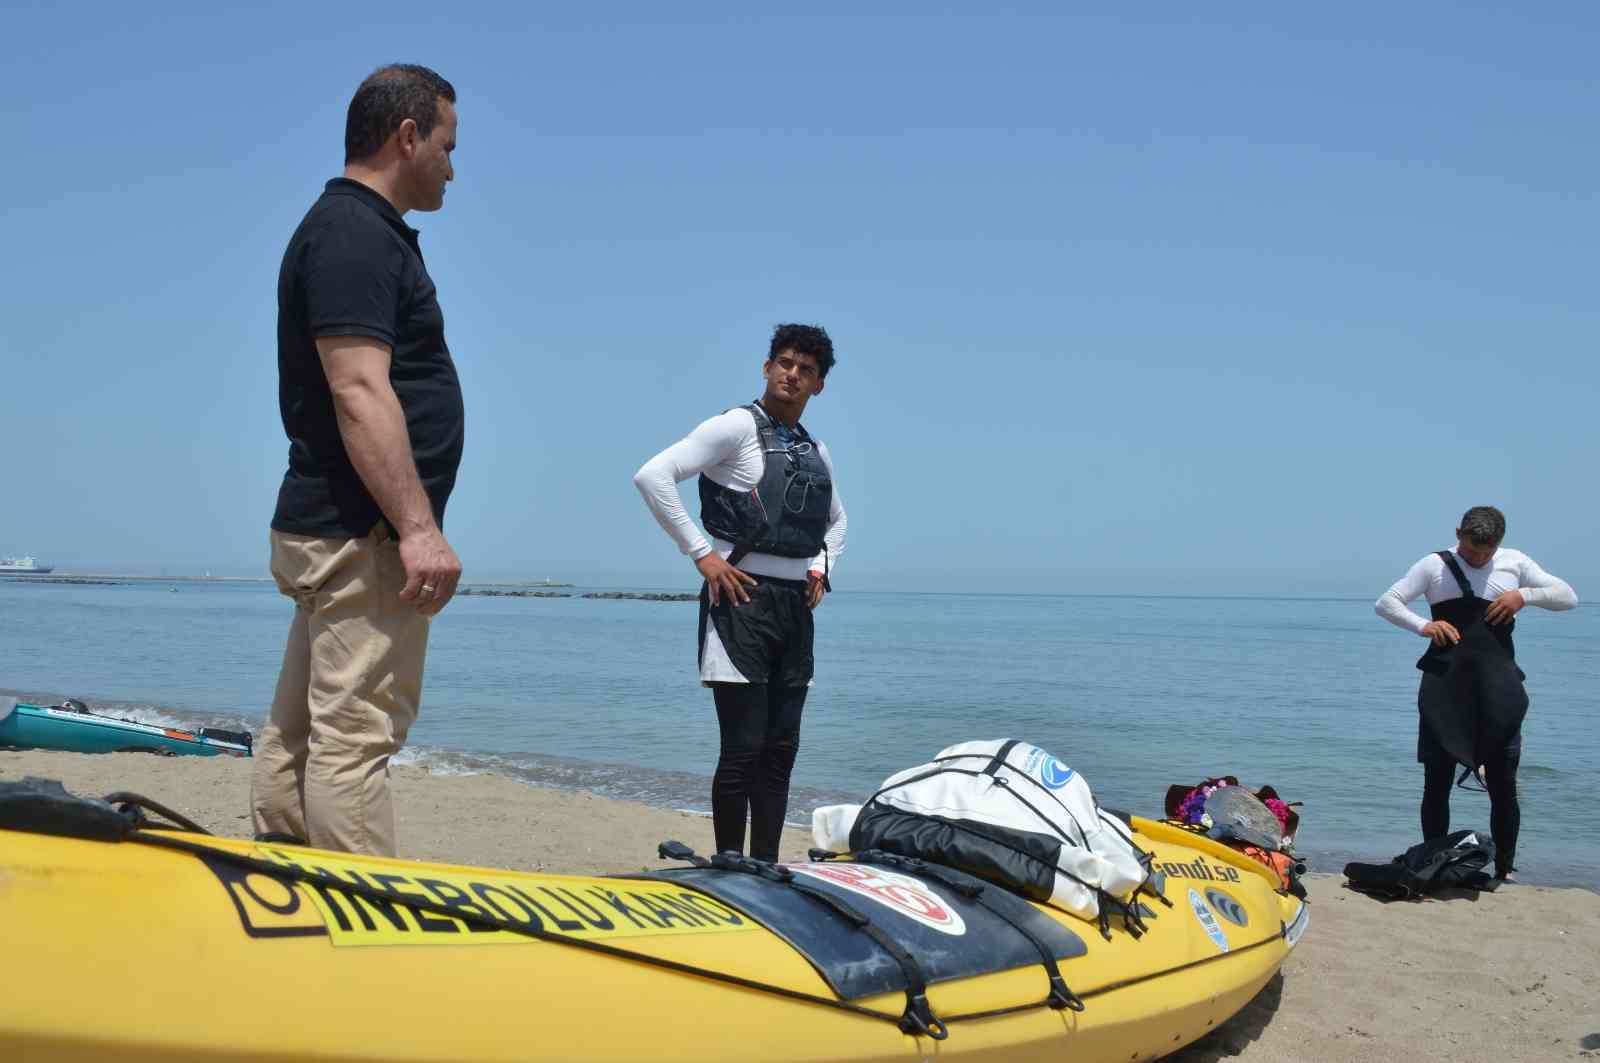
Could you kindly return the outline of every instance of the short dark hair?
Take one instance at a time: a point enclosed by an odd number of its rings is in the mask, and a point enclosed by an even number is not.
[[[775,327],[769,348],[768,362],[785,351],[813,357],[817,364],[819,379],[826,376],[835,363],[833,344],[825,329],[819,326],[796,324],[780,324]]]
[[[1491,506],[1476,506],[1467,510],[1462,517],[1457,533],[1477,546],[1485,546],[1497,545],[1503,540],[1506,529],[1505,518],[1501,511]]]
[[[376,154],[406,118],[411,118],[416,124],[419,136],[427,140],[438,121],[439,99],[455,103],[456,93],[451,84],[429,68],[412,64],[390,64],[375,71],[361,83],[349,105],[345,135],[345,163],[361,161]]]

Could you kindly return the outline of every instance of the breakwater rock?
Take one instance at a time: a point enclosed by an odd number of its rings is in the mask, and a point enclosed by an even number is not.
[[[536,598],[570,598],[576,596],[570,593],[539,590],[515,590],[484,588],[461,588],[456,591],[456,595],[473,596]]]
[[[586,599],[623,600],[633,600],[667,602],[675,602],[698,601],[699,594],[642,593],[636,592],[589,592],[579,596]]]
[[[13,583],[27,583],[69,585],[100,585],[113,586],[122,584],[123,580],[94,577],[54,576],[0,574],[0,579]]]
[[[600,600],[631,600],[661,602],[686,602],[698,600],[698,594],[687,593],[677,594],[646,592],[590,592],[581,594],[542,590],[468,587],[457,590],[456,595],[467,596],[530,598],[578,598]]]

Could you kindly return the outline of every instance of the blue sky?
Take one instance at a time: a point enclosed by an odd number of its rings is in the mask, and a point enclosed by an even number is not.
[[[23,4],[10,10],[0,56],[6,138],[0,216],[10,252],[0,264],[0,417],[7,429],[0,552],[33,552],[67,569],[264,575],[266,532],[286,450],[276,411],[275,276],[288,234],[340,162],[344,110],[358,80],[383,61],[425,62],[459,91],[457,177],[441,213],[415,216],[466,392],[467,454],[446,524],[471,579],[554,578],[610,585],[691,586],[696,574],[649,518],[628,480],[639,463],[706,416],[756,396],[767,334],[779,320],[825,324],[840,362],[805,420],[833,450],[852,524],[840,589],[1376,595],[1422,553],[1445,544],[1462,508],[1487,501],[1506,509],[1515,544],[1584,591],[1600,585],[1592,466],[1600,439],[1595,362],[1597,9],[1574,2],[1519,12],[1505,5],[1359,5],[1300,10],[1159,5],[1099,14],[1010,5],[809,6],[804,13],[762,14],[759,5],[388,5],[345,16],[336,8]]]

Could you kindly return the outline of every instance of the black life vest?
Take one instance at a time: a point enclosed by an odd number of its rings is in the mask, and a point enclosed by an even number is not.
[[[1432,619],[1451,623],[1461,636],[1458,644],[1444,646],[1432,645],[1416,664],[1419,669],[1442,680],[1444,687],[1421,699],[1420,710],[1442,747],[1465,768],[1476,769],[1517,734],[1530,704],[1523,682],[1525,675],[1515,663],[1512,636],[1514,620],[1491,626],[1484,617],[1491,601],[1476,596],[1454,556],[1445,550],[1437,553],[1449,568],[1462,591],[1462,597],[1431,605]]]
[[[751,551],[792,558],[812,558],[823,551],[831,511],[832,479],[815,443],[800,424],[789,430],[775,423],[756,402],[741,407],[752,412],[764,461],[763,473],[755,489],[740,492],[721,485],[702,474],[699,480],[702,523],[707,532],[736,546],[728,561],[735,564]]]

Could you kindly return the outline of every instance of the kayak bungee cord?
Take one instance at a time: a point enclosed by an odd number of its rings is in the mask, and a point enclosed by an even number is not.
[[[129,792],[118,791],[105,796],[102,800],[117,807],[118,811],[131,817],[135,829],[147,826],[153,826],[143,814],[145,810],[153,811],[188,832],[210,836],[211,832],[184,816],[142,795]]]

